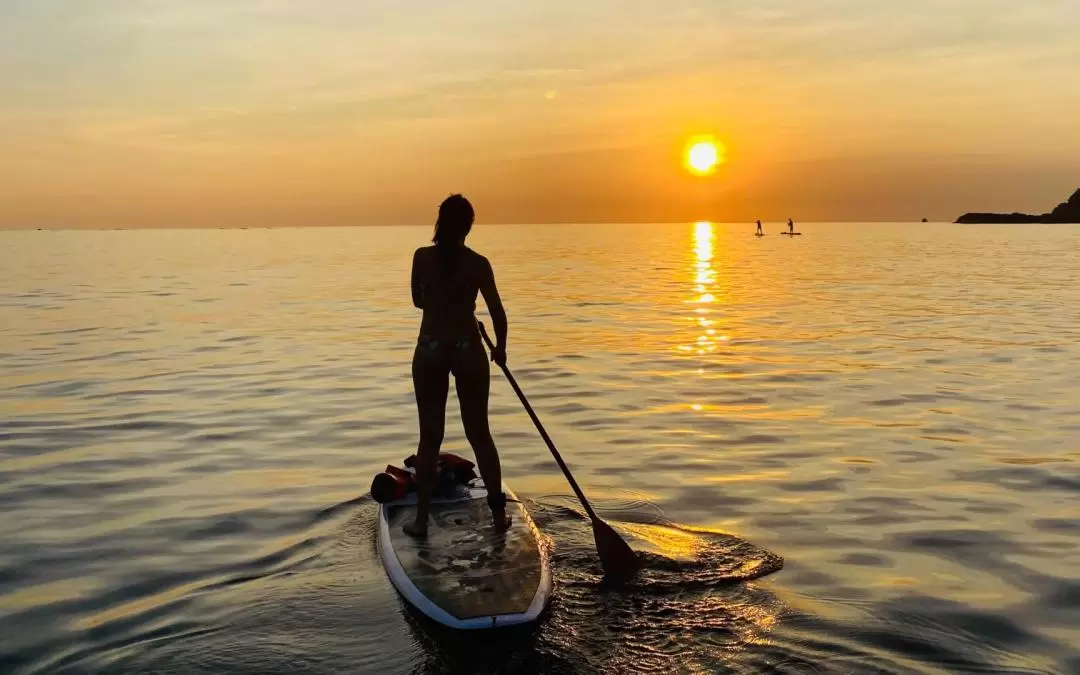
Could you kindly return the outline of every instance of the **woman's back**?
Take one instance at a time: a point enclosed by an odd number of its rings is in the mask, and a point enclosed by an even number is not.
[[[474,336],[477,331],[475,314],[476,298],[487,279],[491,277],[490,265],[485,257],[464,246],[460,246],[448,252],[435,245],[418,249],[414,257],[413,277],[414,303],[424,311],[420,331],[422,335],[435,340],[457,340]]]

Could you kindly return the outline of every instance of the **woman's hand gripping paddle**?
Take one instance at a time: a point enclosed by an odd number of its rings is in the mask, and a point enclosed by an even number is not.
[[[641,562],[637,555],[614,529],[598,517],[582,491],[511,373],[504,363],[500,367],[525,409],[591,520],[594,538],[601,564],[606,578],[617,583],[629,581],[640,570]],[[478,323],[481,336],[491,351],[495,348],[482,323]]]

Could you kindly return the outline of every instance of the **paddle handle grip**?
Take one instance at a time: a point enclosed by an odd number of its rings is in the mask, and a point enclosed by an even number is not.
[[[596,521],[598,518],[548,434],[507,366],[503,363],[500,367],[538,431],[591,520]],[[488,335],[482,322],[478,322],[478,327],[481,335],[490,350],[494,350],[494,344]]]

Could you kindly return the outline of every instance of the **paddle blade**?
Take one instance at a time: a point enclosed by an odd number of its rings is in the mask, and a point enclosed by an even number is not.
[[[624,583],[632,579],[641,568],[641,562],[638,556],[613,528],[597,518],[592,521],[594,537],[605,578],[616,583]]]

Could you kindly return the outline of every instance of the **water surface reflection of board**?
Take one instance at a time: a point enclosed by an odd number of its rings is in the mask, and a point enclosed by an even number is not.
[[[415,517],[415,500],[413,496],[380,506],[378,543],[381,557],[394,586],[409,603],[433,620],[450,627],[468,629],[490,628],[531,622],[537,619],[551,596],[551,577],[546,549],[536,528],[526,510],[507,489],[507,512],[514,520],[508,532],[497,532],[493,527],[483,487],[463,488],[458,498],[433,501],[426,539],[416,539],[405,534],[401,527]]]

